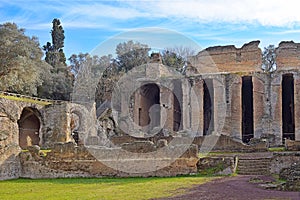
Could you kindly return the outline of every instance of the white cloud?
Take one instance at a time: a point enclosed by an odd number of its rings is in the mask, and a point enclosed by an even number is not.
[[[129,20],[136,20],[167,19],[170,21],[180,19],[181,22],[194,23],[230,23],[257,24],[266,26],[290,27],[300,24],[300,14],[298,5],[298,1],[294,0],[184,0],[137,1],[123,0],[114,2],[108,1],[35,1],[32,3],[25,3],[22,1],[12,1],[2,0],[6,3],[0,3],[0,9],[8,5],[19,7],[24,13],[17,13],[22,16],[12,18],[16,23],[25,21],[24,19],[28,19],[29,23],[34,24],[44,23],[49,20],[49,16],[54,14],[59,18],[68,26],[75,28],[85,27],[90,28],[109,27],[109,22],[111,25],[125,23]]]
[[[300,32],[300,30],[298,29],[294,29],[296,30],[292,30],[280,31],[267,32],[267,34],[274,35],[282,35],[295,34],[299,34]]]
[[[106,5],[98,2],[98,3],[85,4],[83,5],[81,4],[69,5],[65,13],[68,13],[64,16],[81,16],[85,18],[94,19],[101,18],[106,18],[124,20],[140,17],[149,17],[149,13],[143,13],[135,9],[129,7],[125,7],[116,5],[117,6],[110,5]]]
[[[300,24],[300,14],[298,5],[298,1],[294,0],[208,0],[189,0],[185,1],[179,0],[181,1],[167,1],[143,2],[139,3],[135,2],[128,2],[130,5],[153,14],[153,17],[157,15],[161,16],[177,18],[186,18],[194,21],[203,22],[218,22],[241,23],[258,23],[262,25],[275,26],[290,26],[296,23]]]

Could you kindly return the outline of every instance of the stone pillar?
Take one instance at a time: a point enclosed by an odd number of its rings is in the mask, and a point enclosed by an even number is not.
[[[257,77],[253,76],[252,78],[253,86],[253,118],[254,125],[253,123],[254,129],[254,138],[259,138],[262,136],[263,132],[264,126],[268,126],[268,123],[264,123],[265,120],[263,118],[265,114],[265,108],[266,106],[268,110],[269,108],[268,103],[269,99],[266,100],[266,102],[264,98],[266,91],[265,90],[265,86],[264,82]]]
[[[139,88],[136,92],[135,90],[134,97],[133,113],[134,117],[133,115],[133,120],[136,125],[139,125],[139,119],[140,115],[139,117],[140,113],[139,114],[140,110],[140,95]]]
[[[191,98],[190,96],[191,102],[191,131],[198,134],[196,135],[203,136],[203,80],[196,79],[198,80],[194,80],[193,86],[191,92]]]
[[[294,98],[295,108],[294,106],[295,112],[295,141],[300,141],[300,75],[298,74],[294,74]]]
[[[129,127],[128,121],[130,117],[129,114],[129,102],[130,100],[127,93],[128,91],[124,90],[126,91],[121,91],[120,98],[120,112],[117,114],[119,115],[118,117],[119,121],[118,122],[120,127],[124,132],[129,133],[129,129],[132,128],[133,130],[133,127]],[[137,124],[139,123],[138,121]]]
[[[231,87],[231,99],[230,97],[231,105],[231,134],[230,136],[237,139],[242,139],[242,78],[239,76],[234,76],[236,77],[232,77]]]
[[[191,128],[190,123],[190,86],[191,88],[190,84],[187,79],[183,79],[182,82],[182,129],[185,130],[189,130]]]
[[[282,76],[281,74],[277,74],[272,80],[271,85],[271,100],[270,98],[271,104],[271,110],[272,108],[271,114],[271,118],[270,127],[272,127],[272,129],[270,131],[274,134],[275,138],[275,144],[277,145],[281,145],[282,143],[282,90],[281,86]]]
[[[43,142],[42,146],[48,148],[48,147],[52,147],[54,143],[61,142],[67,142],[71,141],[71,129],[70,125],[71,119],[70,112],[70,108],[68,103],[63,103],[59,104],[53,104],[49,106],[46,106],[43,112],[43,118],[44,120],[42,129],[43,137]]]
[[[162,127],[167,129],[171,131],[173,131],[173,111],[174,113],[173,106],[173,102],[174,98],[173,93],[170,89],[170,87],[168,88],[164,87],[160,87],[160,95],[161,115],[161,119],[160,117],[161,122],[160,123]]]
[[[226,111],[226,104],[225,89],[224,76],[218,76],[213,78],[213,90],[214,98],[212,101],[214,102],[213,109],[214,121],[213,133],[220,134],[222,133],[225,123]]]

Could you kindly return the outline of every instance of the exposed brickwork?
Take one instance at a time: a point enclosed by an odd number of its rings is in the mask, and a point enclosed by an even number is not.
[[[244,45],[240,48],[236,48],[236,47],[232,45],[228,46],[222,46],[210,47],[198,53],[195,60],[192,61],[194,67],[196,67],[199,73],[210,73],[215,72],[213,73],[224,72],[248,72],[261,71],[261,50],[258,46],[260,42],[258,41],[254,41]]]
[[[281,42],[276,50],[277,57],[276,59],[277,65],[277,69],[279,70],[283,70],[296,69],[300,67],[300,45],[299,43],[295,43],[292,41],[287,41],[285,42]]]

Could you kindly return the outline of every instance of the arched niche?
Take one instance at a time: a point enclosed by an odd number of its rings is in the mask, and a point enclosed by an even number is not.
[[[22,149],[26,149],[28,146],[39,145],[40,141],[40,128],[41,124],[40,119],[40,114],[38,110],[34,108],[29,107],[25,107],[22,112],[19,121],[18,119],[19,135],[19,145]]]

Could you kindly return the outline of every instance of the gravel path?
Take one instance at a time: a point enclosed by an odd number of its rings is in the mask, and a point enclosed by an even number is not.
[[[237,176],[235,177],[231,177],[221,178],[205,184],[197,186],[193,188],[183,195],[169,198],[163,198],[159,200],[268,200],[300,200],[300,192],[287,192],[283,191],[267,190],[260,188],[257,184],[248,182],[252,176]],[[266,176],[261,178],[267,178]]]

